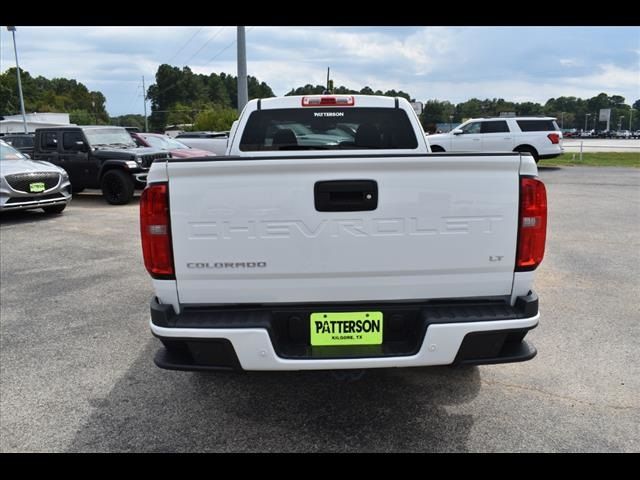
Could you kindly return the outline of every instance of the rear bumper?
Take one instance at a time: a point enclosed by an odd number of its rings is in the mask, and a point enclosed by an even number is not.
[[[295,328],[308,324],[308,317],[299,312],[321,308],[325,311],[341,307],[294,306],[247,309],[211,308],[186,309],[177,316],[170,305],[160,305],[154,297],[151,304],[151,331],[170,348],[161,348],[156,355],[155,362],[161,368],[181,370],[319,370],[406,367],[459,364],[484,364],[517,362],[532,359],[537,351],[523,340],[527,332],[537,326],[539,318],[537,296],[532,293],[525,297],[520,297],[514,307],[494,302],[461,302],[381,305],[376,307],[384,311],[392,331],[385,330],[385,343],[381,346],[340,347],[312,347],[306,343],[304,327],[300,336]],[[392,318],[407,324],[394,332]],[[404,336],[397,333],[403,330],[407,332]],[[340,309],[354,309],[354,305]]]

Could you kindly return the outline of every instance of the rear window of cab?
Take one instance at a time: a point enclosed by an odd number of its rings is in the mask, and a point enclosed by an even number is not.
[[[413,127],[405,111],[401,109],[379,108],[324,108],[267,109],[252,112],[245,127],[240,143],[240,151],[314,150],[393,149],[417,149],[418,143]]]

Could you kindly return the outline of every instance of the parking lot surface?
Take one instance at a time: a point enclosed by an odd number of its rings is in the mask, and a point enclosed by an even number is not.
[[[535,288],[540,297],[541,323],[528,337],[538,349],[538,357],[526,363],[477,367],[371,370],[357,381],[342,381],[328,372],[252,373],[195,373],[166,371],[156,368],[151,360],[159,344],[148,329],[148,304],[153,290],[142,263],[136,202],[122,207],[109,206],[96,194],[79,194],[60,217],[45,216],[39,210],[0,216],[0,451],[29,451],[337,451],[341,452],[370,451],[640,451],[640,363],[637,356],[640,337],[640,172],[636,169],[578,168],[541,168],[548,191],[550,208],[546,259],[537,273]]]

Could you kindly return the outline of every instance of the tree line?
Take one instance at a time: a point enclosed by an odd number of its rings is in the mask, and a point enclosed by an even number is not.
[[[390,90],[384,92],[380,90],[374,90],[368,86],[366,86],[360,90],[356,90],[350,89],[344,86],[340,86],[331,90],[335,94],[354,94],[373,95],[397,97],[401,97],[405,98],[409,101],[416,101],[407,93],[402,91]],[[326,86],[318,85],[314,86],[310,84],[290,90],[285,96],[322,94],[327,89]]]
[[[148,88],[147,97],[151,101],[150,130],[163,131],[168,124],[193,124],[192,130],[228,130],[237,116],[237,77],[226,73],[196,74],[188,67],[180,68],[162,63],[156,72],[155,83]],[[563,97],[551,98],[543,104],[532,102],[512,102],[499,98],[481,100],[475,98],[456,104],[435,99],[425,101],[420,119],[424,129],[433,133],[439,124],[458,124],[469,118],[497,116],[504,112],[512,112],[518,115],[544,115],[556,117],[562,129],[605,129],[605,124],[598,121],[599,109],[611,108],[611,129],[617,129],[620,122],[623,129],[629,129],[629,119],[633,116],[631,130],[640,130],[640,99],[630,106],[622,96],[602,93],[591,98]],[[70,114],[70,122],[80,124],[106,124],[138,127],[144,130],[144,116],[135,113],[110,118],[105,107],[106,100],[102,92],[89,90],[85,85],[73,79],[34,77],[22,69],[21,75],[26,112],[65,112]],[[0,114],[17,114],[20,110],[15,68],[10,68],[0,75]],[[368,85],[359,90],[341,86],[332,89],[334,94],[355,94],[395,96],[415,101],[413,96],[401,90],[375,90]],[[249,75],[248,80],[249,99],[275,97],[271,86]],[[326,86],[309,84],[289,90],[286,95],[302,95],[321,94],[326,90]]]
[[[193,124],[195,130],[228,130],[237,116],[237,77],[226,73],[196,74],[188,67],[179,68],[162,63],[156,73],[156,83],[149,87],[147,96],[151,103],[150,129],[161,131],[169,124]],[[254,76],[248,76],[248,89],[249,99],[271,97],[275,96],[271,88],[264,82],[259,82]]]
[[[593,97],[585,100],[573,96],[548,99],[545,105],[533,102],[515,103],[499,98],[481,100],[474,98],[454,105],[450,101],[428,100],[424,105],[423,112],[420,117],[425,131],[435,132],[438,124],[458,124],[470,118],[498,116],[503,112],[512,112],[519,116],[538,116],[543,115],[556,117],[559,126],[564,129],[590,129],[603,130],[607,127],[605,122],[599,122],[599,115],[600,109],[611,109],[610,129],[615,130],[621,122],[621,129],[628,129],[632,106],[634,108],[631,130],[640,129],[640,100],[635,101],[633,106],[625,103],[624,97],[617,95],[610,96],[605,93],[601,93]]]
[[[91,91],[83,84],[73,79],[59,78],[48,79],[42,76],[32,77],[29,72],[21,69],[21,81],[26,112],[47,112],[70,113],[70,122],[78,124],[109,124],[109,116],[105,108],[106,98],[100,91]],[[20,102],[17,83],[16,68],[12,67],[0,74],[0,115],[20,114]]]

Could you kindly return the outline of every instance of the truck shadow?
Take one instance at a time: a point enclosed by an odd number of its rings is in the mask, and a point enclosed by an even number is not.
[[[331,372],[274,372],[214,373],[174,372],[157,369],[151,360],[159,344],[155,340],[143,349],[142,353],[105,398],[89,400],[95,411],[77,433],[67,451],[238,452],[310,452],[465,451],[473,416],[448,412],[446,408],[471,401],[480,391],[480,376],[478,367],[451,368],[445,367],[369,370],[362,379],[351,382],[337,379]]]

